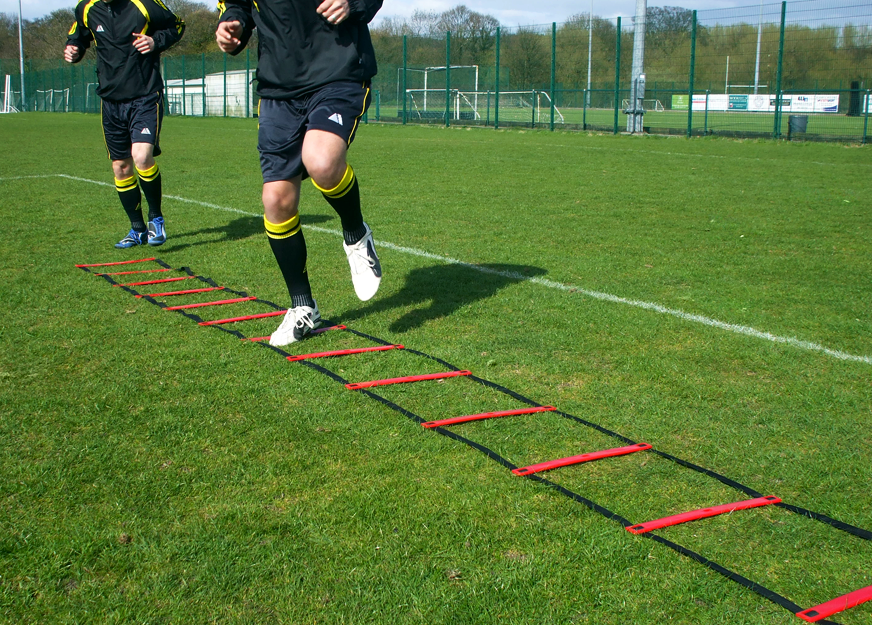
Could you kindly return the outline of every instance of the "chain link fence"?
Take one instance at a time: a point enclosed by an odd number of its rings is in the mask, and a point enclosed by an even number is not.
[[[673,7],[649,8],[645,23],[644,82],[633,78],[634,19],[604,19],[580,15],[562,24],[443,33],[437,37],[372,31],[380,69],[373,82],[374,102],[365,119],[403,123],[582,130],[619,133],[627,127],[627,111],[640,112],[644,132],[696,136],[710,135],[841,141],[867,143],[872,105],[872,4],[855,0],[797,0],[699,12]],[[248,51],[234,58],[217,53],[194,56],[166,56],[162,59],[168,115],[249,117],[257,114],[254,54]],[[0,60],[0,76],[8,75],[0,101],[0,106],[31,111],[99,112],[94,63],[87,61],[73,66],[58,62],[28,62],[25,73],[26,102],[22,103],[17,60]]]

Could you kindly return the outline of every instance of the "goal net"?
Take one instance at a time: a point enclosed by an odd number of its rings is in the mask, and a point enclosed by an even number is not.
[[[665,108],[659,99],[643,99],[642,101],[644,110],[647,111],[664,112]],[[630,100],[624,99],[622,102],[622,111],[628,111],[630,107]]]
[[[407,114],[413,119],[445,120],[446,110],[451,120],[465,120],[488,121],[494,120],[498,103],[500,121],[508,122],[535,123],[550,123],[551,107],[551,100],[548,92],[536,90],[500,92],[498,97],[494,91],[474,91],[435,89],[406,89]],[[565,123],[563,114],[555,106],[554,123]]]

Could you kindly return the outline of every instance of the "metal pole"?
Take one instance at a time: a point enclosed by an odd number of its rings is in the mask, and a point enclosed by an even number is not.
[[[729,94],[729,67],[730,57],[731,56],[727,55],[726,59],[726,63],[725,86],[725,94]]]
[[[687,135],[689,139],[692,135],[692,124],[693,104],[694,84],[695,62],[695,54],[697,31],[697,11],[694,9],[692,16],[691,48],[690,55],[689,86],[689,99],[688,116]]]
[[[19,38],[20,71],[21,97],[21,111],[26,111],[25,84],[24,56],[23,45],[22,7],[22,2],[19,0],[18,30]]]
[[[774,128],[774,138],[779,138],[781,135],[781,127],[782,87],[782,76],[786,13],[786,1],[782,1],[779,49],[776,82],[776,100]]]
[[[759,79],[759,75],[761,52],[762,28],[763,0],[761,0],[759,17],[758,22],[758,33],[756,55],[754,89],[754,94],[758,94]]]
[[[445,123],[446,127],[450,126],[450,80],[450,44],[451,36],[450,31],[446,31],[446,91],[445,96],[446,100],[445,111]]]
[[[591,79],[592,57],[592,22],[593,0],[591,0],[591,6],[589,14],[589,38],[588,61],[587,75],[586,106],[590,106]]]
[[[201,53],[202,55],[202,116],[205,117],[206,115],[206,66],[205,53]]]
[[[865,104],[864,119],[864,129],[862,143],[864,145],[866,144],[867,140],[869,114],[870,106],[872,106],[872,96],[870,96],[871,91],[867,89],[866,94]]]
[[[551,63],[550,90],[550,130],[554,131],[555,109],[555,102],[556,58],[556,22],[552,22],[552,40]]]
[[[620,101],[620,93],[619,89],[620,85],[620,65],[621,43],[621,17],[617,17],[616,40],[615,71],[614,102],[614,119],[613,134],[618,134],[619,107]]]
[[[223,117],[227,118],[227,53],[224,53],[223,82]]]
[[[496,34],[496,41],[495,62],[496,66],[495,71],[495,76],[496,80],[495,87],[494,114],[494,128],[499,129],[499,106],[500,84],[500,43],[501,31],[500,27],[497,27]]]
[[[643,131],[643,119],[644,111],[643,107],[644,91],[644,65],[647,0],[636,0],[636,12],[634,20],[634,40],[630,95],[628,110],[627,131],[633,133]]]
[[[186,55],[182,55],[181,59],[182,65],[182,116],[186,116],[186,78],[185,61]]]
[[[246,118],[251,117],[250,104],[251,106],[250,83],[250,49],[246,47],[246,74],[245,89],[246,99],[245,112]]]
[[[407,65],[407,35],[403,35],[403,51],[402,86],[402,123],[406,125],[407,119],[407,100],[406,87]]]

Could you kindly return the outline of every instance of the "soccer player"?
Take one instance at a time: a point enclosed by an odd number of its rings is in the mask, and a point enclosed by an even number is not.
[[[265,227],[270,245],[287,286],[292,303],[278,329],[271,335],[270,344],[279,347],[304,338],[322,322],[308,279],[306,246],[300,224],[298,206],[302,179],[309,177],[341,219],[345,250],[356,294],[363,302],[375,296],[382,274],[370,227],[363,221],[358,180],[345,158],[360,120],[371,102],[370,81],[377,69],[368,25],[383,3],[379,0],[223,0],[218,3],[220,14],[216,37],[220,50],[235,55],[242,51],[257,27],[259,59],[256,77],[260,99],[258,144],[263,180],[262,195]]]
[[[115,185],[122,205],[131,223],[131,231],[114,247],[125,248],[146,244],[159,246],[166,241],[164,218],[161,210],[162,190],[161,173],[153,157],[161,153],[159,138],[163,116],[163,83],[159,69],[159,55],[180,40],[186,25],[166,7],[161,0],[79,0],[75,10],[76,19],[69,32],[63,58],[70,63],[77,63],[83,58],[92,41],[96,45],[98,86],[96,92],[101,99],[101,115],[105,142],[115,177]],[[148,202],[148,223],[144,223],[141,206],[142,194]]]

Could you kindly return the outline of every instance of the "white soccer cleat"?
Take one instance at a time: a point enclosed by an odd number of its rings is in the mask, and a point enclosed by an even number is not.
[[[352,279],[356,294],[361,301],[367,301],[375,295],[379,287],[382,274],[381,266],[375,250],[371,229],[364,223],[366,233],[361,240],[351,246],[343,244],[350,267]]]
[[[321,317],[316,303],[314,308],[306,306],[295,307],[288,310],[281,324],[272,334],[269,341],[270,345],[280,347],[301,340],[321,324]]]

